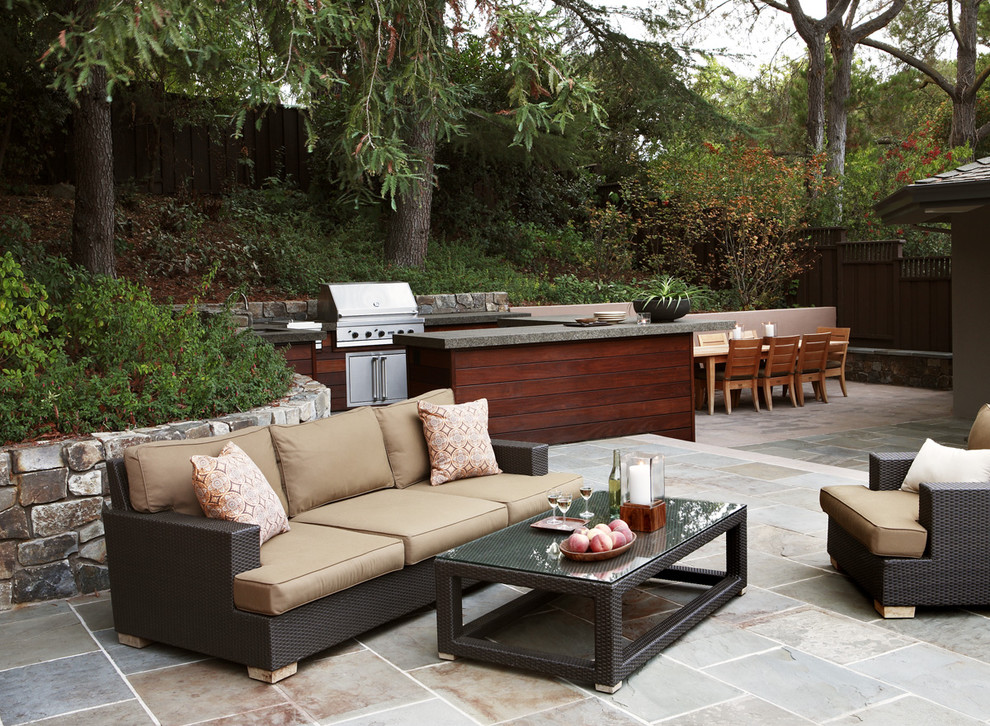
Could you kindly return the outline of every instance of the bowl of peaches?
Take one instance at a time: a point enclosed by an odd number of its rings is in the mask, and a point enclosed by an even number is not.
[[[610,559],[626,552],[636,540],[636,536],[630,529],[627,523],[620,519],[616,519],[608,524],[599,524],[591,529],[584,528],[577,530],[559,545],[561,553],[569,559],[577,561],[597,561]]]

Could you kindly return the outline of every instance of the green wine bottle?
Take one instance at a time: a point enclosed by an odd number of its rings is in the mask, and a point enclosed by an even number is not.
[[[609,478],[609,512],[611,518],[616,518],[620,516],[621,498],[620,467],[620,451],[617,449],[613,451],[613,463]]]

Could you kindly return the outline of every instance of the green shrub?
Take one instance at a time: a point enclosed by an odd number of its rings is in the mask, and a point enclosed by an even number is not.
[[[229,315],[212,316],[204,321],[191,305],[174,315],[170,309],[153,303],[147,289],[136,284],[71,270],[64,305],[50,320],[50,350],[44,365],[16,376],[3,371],[0,380],[0,441],[14,441],[47,433],[75,433],[126,428],[221,415],[268,403],[285,394],[293,375],[282,356],[274,348],[249,332],[237,333]]]
[[[26,279],[21,266],[9,251],[0,256],[0,371],[9,376],[32,373],[39,367],[45,366],[52,358],[53,343],[48,337],[48,323],[53,314],[45,288],[37,282]]]

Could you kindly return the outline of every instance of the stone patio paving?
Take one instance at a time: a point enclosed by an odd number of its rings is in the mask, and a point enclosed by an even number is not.
[[[746,401],[731,414],[697,415],[697,444],[648,435],[552,447],[552,469],[580,472],[602,488],[614,448],[654,449],[665,453],[668,495],[745,502],[749,508],[749,589],[631,676],[615,695],[600,694],[583,685],[464,660],[445,662],[436,657],[434,612],[429,609],[300,663],[299,674],[271,687],[248,679],[243,667],[157,644],[140,651],[116,643],[108,594],[43,604],[0,613],[0,724],[71,724],[381,724],[672,724],[967,724],[990,723],[990,610],[920,608],[914,620],[882,621],[873,610],[870,599],[830,567],[825,548],[826,518],[817,505],[818,488],[827,483],[864,482],[867,450],[915,450],[926,437],[961,446],[970,423],[950,418],[951,394],[851,384],[849,399],[835,389],[829,405],[812,402],[798,410],[781,400],[772,412],[754,412]],[[498,637],[579,652],[589,647],[588,603],[565,599],[516,623]],[[689,587],[655,583],[629,598],[630,635],[693,596]],[[507,586],[490,586],[471,593],[469,609],[480,612],[516,595]],[[721,567],[718,542],[691,558],[699,566]]]

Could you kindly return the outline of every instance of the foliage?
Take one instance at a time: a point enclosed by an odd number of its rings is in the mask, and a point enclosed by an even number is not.
[[[22,268],[8,250],[0,258],[0,375],[18,378],[26,374],[31,375],[39,368],[49,363],[52,357],[53,343],[47,339],[48,325],[53,313],[44,288],[36,282],[26,279]]]
[[[644,182],[627,186],[626,195],[638,216],[646,243],[653,252],[651,263],[673,274],[692,279],[723,281],[735,292],[743,309],[776,306],[782,299],[791,280],[801,270],[796,248],[796,232],[806,226],[810,211],[808,192],[822,194],[821,157],[806,163],[785,160],[762,147],[738,141],[722,147],[710,143],[682,146],[661,156],[647,168]],[[699,261],[696,251],[708,245],[717,251],[712,262]]]
[[[44,304],[47,294],[43,286],[23,275],[9,252],[2,259],[2,290],[29,295],[35,301],[32,313],[21,312],[10,326],[5,318],[0,338],[6,342],[11,331],[22,334],[17,350],[16,368],[0,370],[0,441],[14,441],[45,434],[111,430],[219,415],[268,403],[284,394],[293,375],[280,354],[253,334],[237,333],[228,314],[202,321],[191,304],[174,314],[166,307],[152,303],[146,289],[132,283],[70,270],[57,296],[65,302],[50,312]],[[47,313],[47,328],[37,321]]]
[[[960,159],[968,158],[968,149],[964,147],[953,149],[946,148],[930,124],[926,124],[918,131],[885,146],[860,149],[852,153],[847,159],[846,174],[841,192],[844,225],[850,240],[864,240],[897,238],[906,240],[905,251],[908,255],[948,254],[950,247],[949,236],[911,227],[890,227],[882,224],[874,209],[875,204],[905,185],[955,167]]]

